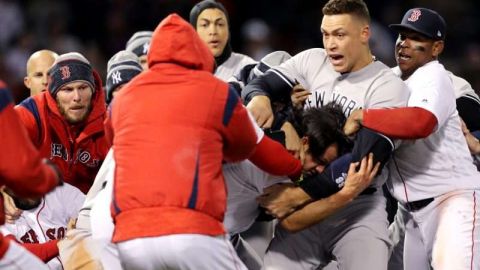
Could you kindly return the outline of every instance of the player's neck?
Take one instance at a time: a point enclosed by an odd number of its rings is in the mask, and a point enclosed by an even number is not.
[[[356,64],[355,64],[353,68],[350,72],[355,72],[360,70],[364,68],[370,64],[374,61],[374,57],[369,50],[363,54],[362,55],[358,60]]]

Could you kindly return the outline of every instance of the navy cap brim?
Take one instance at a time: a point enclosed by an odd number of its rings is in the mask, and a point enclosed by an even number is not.
[[[435,40],[442,40],[442,38],[440,38],[433,36],[411,25],[401,24],[390,24],[389,27],[393,30],[399,32],[402,30],[410,30],[421,34],[428,38]]]

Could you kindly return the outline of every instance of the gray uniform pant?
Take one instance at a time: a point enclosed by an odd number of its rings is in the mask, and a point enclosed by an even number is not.
[[[292,234],[277,226],[274,237],[264,258],[264,269],[268,270],[273,269],[277,270],[282,269],[288,270],[301,269],[320,269],[328,264],[332,260],[337,260],[339,270],[380,270],[387,269],[390,242],[387,229],[388,223],[386,209],[386,201],[380,189],[373,195],[361,195],[348,205],[333,215],[313,226],[297,233]]]

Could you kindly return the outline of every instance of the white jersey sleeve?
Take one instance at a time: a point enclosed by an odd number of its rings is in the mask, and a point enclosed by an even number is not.
[[[421,67],[406,81],[410,89],[417,89],[412,91],[408,102],[408,107],[419,107],[428,110],[436,116],[438,124],[436,128],[443,126],[450,116],[456,109],[455,97],[452,82],[449,78],[443,66],[436,61],[433,61]]]
[[[77,218],[80,210],[85,201],[85,195],[77,188],[66,183],[62,186],[56,188],[59,192],[55,195],[59,196],[58,201],[62,202],[62,206],[64,210],[64,217],[68,220],[72,218]]]

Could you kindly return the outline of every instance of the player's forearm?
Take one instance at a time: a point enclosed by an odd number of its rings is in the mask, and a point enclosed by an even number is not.
[[[437,124],[437,119],[431,112],[425,109],[417,107],[404,107],[406,108],[383,109],[369,109],[363,111],[363,118],[360,123],[365,127],[366,127],[392,138],[405,139],[416,139],[425,138],[433,132]]]
[[[480,141],[469,132],[465,134],[464,134],[471,154],[475,155],[480,154]]]
[[[307,228],[316,224],[337,211],[342,208],[354,199],[351,195],[338,192],[324,199],[313,202],[308,204],[302,208],[297,210],[287,217],[280,221],[281,226],[285,229],[291,232],[297,232]]]
[[[43,243],[22,243],[17,240],[13,235],[9,235],[4,238],[6,238],[16,242],[43,261],[43,262],[47,262],[53,258],[59,255],[59,250],[57,245],[58,241],[59,240],[53,240]]]
[[[251,162],[264,171],[270,174],[275,175],[288,175],[291,179],[295,179],[300,176],[302,168],[300,161],[296,159],[279,143],[274,141],[268,137],[264,136],[257,146],[254,153],[249,159]]]

